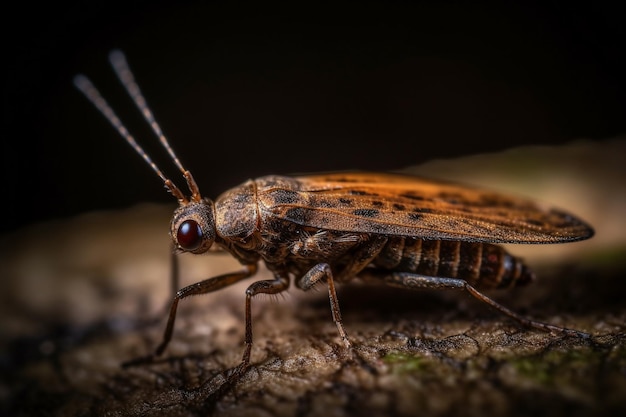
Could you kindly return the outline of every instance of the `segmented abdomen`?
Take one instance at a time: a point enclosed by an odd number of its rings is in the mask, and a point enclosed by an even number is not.
[[[421,275],[454,278],[460,278],[479,288],[505,288],[527,284],[535,278],[521,260],[510,255],[501,246],[485,243],[436,240],[424,240],[407,237],[391,237],[374,260],[374,264],[379,267],[394,271],[413,272]]]

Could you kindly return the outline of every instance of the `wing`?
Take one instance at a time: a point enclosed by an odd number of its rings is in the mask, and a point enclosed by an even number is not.
[[[496,243],[554,243],[582,240],[593,236],[593,230],[581,220],[560,210],[543,208],[533,201],[476,188],[400,174],[362,173],[356,172],[312,175],[292,178],[273,176],[256,179],[259,208],[263,214],[305,226],[334,230],[408,236],[427,239],[473,241]]]

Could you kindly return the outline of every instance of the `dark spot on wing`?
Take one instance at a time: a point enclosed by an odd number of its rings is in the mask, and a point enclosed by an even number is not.
[[[286,219],[292,221],[296,223],[304,223],[307,219],[307,217],[305,209],[301,208],[290,208],[290,209],[286,211],[285,215]]]
[[[354,215],[373,218],[371,217],[377,217],[379,214],[379,210],[373,209],[355,209],[353,212]]]
[[[409,219],[409,220],[414,221],[418,221],[420,220],[422,216],[420,214],[414,213],[408,213],[407,215]]]
[[[302,200],[302,199],[299,193],[295,191],[283,189],[278,189],[269,193],[276,204],[288,204],[298,202]]]
[[[415,209],[414,207],[412,211],[415,213],[432,213],[433,211],[433,209],[429,208],[424,208],[416,207]]]
[[[510,208],[516,205],[512,200],[496,195],[489,194],[485,194],[481,196],[481,198],[477,205],[489,207],[493,206],[508,207]]]
[[[378,194],[360,190],[350,190],[349,189],[348,194],[352,195],[373,196],[378,196]]]
[[[354,201],[351,199],[342,197],[338,199],[339,203],[349,206],[353,205]]]
[[[438,198],[443,200],[450,204],[462,204],[465,200],[463,196],[461,194],[448,192],[443,192],[438,194]]]
[[[426,200],[426,198],[422,196],[411,193],[403,193],[405,194],[400,194],[400,197],[408,198],[410,199],[424,201],[422,200]]]
[[[403,211],[407,209],[406,208],[404,205],[396,203],[394,203],[393,206],[394,209],[399,211]]]
[[[380,207],[384,206],[384,203],[381,201],[375,200],[371,202],[374,207]]]
[[[335,200],[325,199],[314,199],[310,201],[311,205],[311,206],[316,207],[329,208],[333,208],[337,206],[337,202]]]

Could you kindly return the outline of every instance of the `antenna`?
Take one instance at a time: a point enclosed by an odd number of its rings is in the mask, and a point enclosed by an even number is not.
[[[123,53],[119,50],[112,50],[109,55],[109,60],[117,76],[137,107],[151,127],[157,137],[185,178],[192,195],[191,199],[197,202],[201,199],[198,187],[190,172],[184,168],[162,131],[147,103],[130,69],[127,61]]]
[[[200,202],[201,198],[198,187],[191,173],[184,168],[178,159],[149,108],[131,72],[123,53],[117,49],[110,53],[109,59],[118,77],[162,144],[183,174],[190,190],[192,202]],[[74,77],[74,84],[87,98],[109,121],[118,132],[151,167],[163,181],[166,187],[182,204],[187,204],[189,201],[175,184],[167,178],[129,132],[104,98],[90,80],[85,76],[80,74]]]

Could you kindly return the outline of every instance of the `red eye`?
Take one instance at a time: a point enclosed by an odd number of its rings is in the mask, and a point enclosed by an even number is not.
[[[186,220],[179,226],[176,237],[178,244],[181,248],[187,251],[192,251],[200,247],[203,241],[203,236],[202,231],[200,227],[196,221],[192,220]]]

